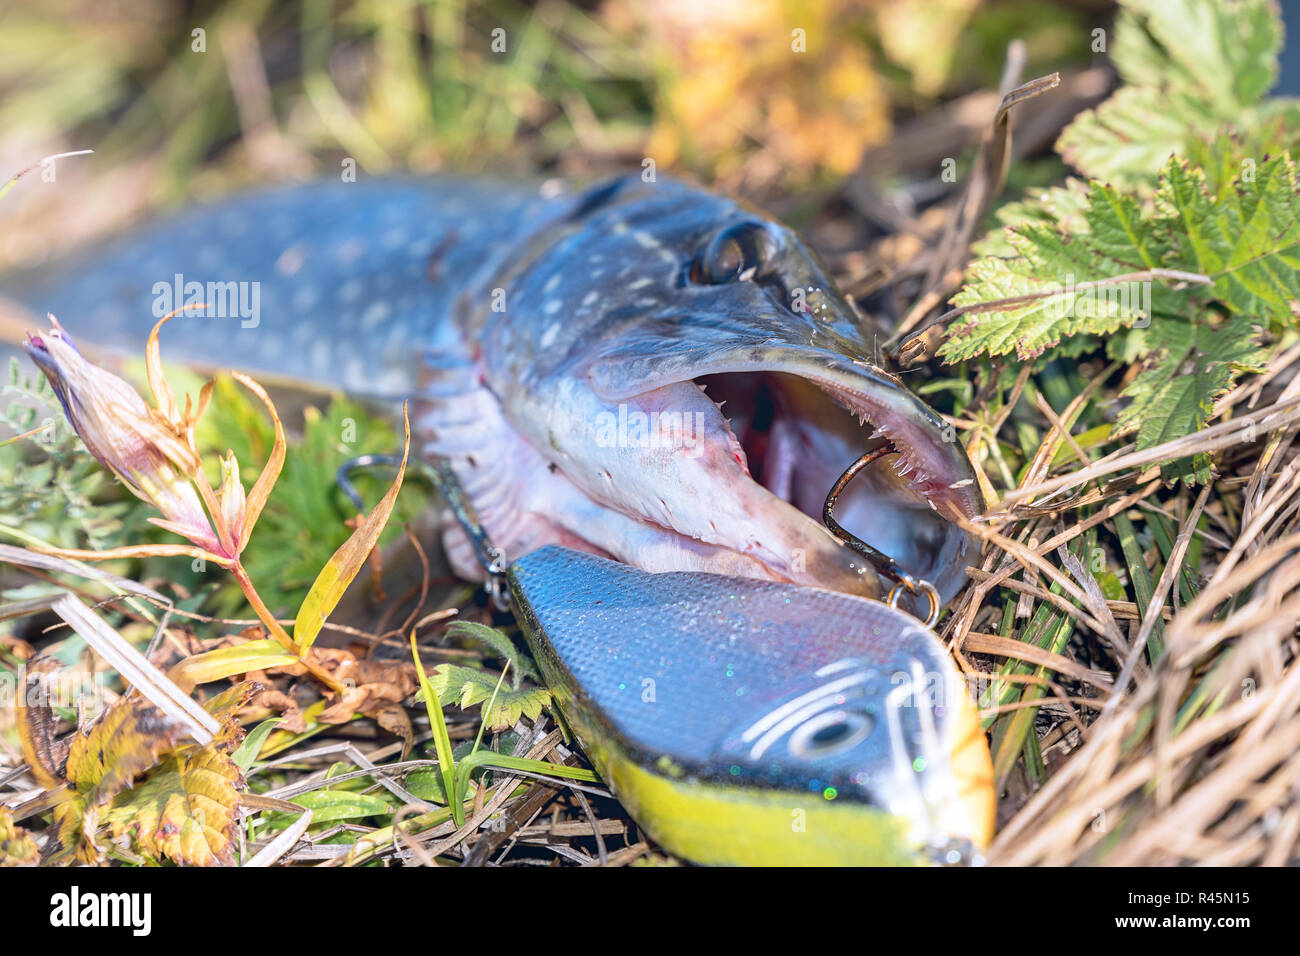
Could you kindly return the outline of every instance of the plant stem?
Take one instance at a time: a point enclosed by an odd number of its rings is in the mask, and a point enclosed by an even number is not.
[[[345,688],[339,680],[314,661],[310,651],[304,653],[266,606],[257,592],[250,578],[240,562],[236,561],[230,569],[253,610],[271,635],[290,653],[296,656],[311,674],[335,692],[342,693]]]

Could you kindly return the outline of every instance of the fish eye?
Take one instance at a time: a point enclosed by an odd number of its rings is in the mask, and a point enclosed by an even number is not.
[[[842,710],[833,710],[816,715],[805,722],[793,732],[787,746],[792,755],[805,760],[824,758],[846,752],[859,744],[869,736],[874,725],[873,719],[867,713]]]
[[[704,284],[720,284],[762,276],[775,259],[776,245],[771,233],[763,224],[756,222],[741,222],[727,227],[714,234],[693,266],[691,272],[692,280]]]

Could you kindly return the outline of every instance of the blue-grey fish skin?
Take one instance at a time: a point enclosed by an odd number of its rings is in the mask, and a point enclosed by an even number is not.
[[[39,316],[52,312],[86,345],[128,356],[137,355],[152,325],[169,309],[183,304],[174,293],[177,280],[201,284],[206,298],[209,283],[235,283],[245,305],[256,301],[258,314],[225,307],[222,315],[181,314],[163,334],[165,357],[210,367],[229,367],[379,398],[404,398],[414,391],[422,347],[441,333],[456,297],[481,273],[497,269],[521,230],[548,205],[536,188],[472,179],[437,178],[322,183],[262,190],[194,208],[138,228],[35,273],[4,278],[0,294],[19,301]]]
[[[874,360],[874,335],[795,233],[738,202],[666,177],[650,183],[635,173],[574,192],[466,178],[318,184],[265,191],[178,214],[30,278],[4,281],[0,292],[38,314],[53,312],[79,343],[136,354],[157,317],[190,295],[178,282],[219,283],[232,294],[225,316],[181,315],[162,335],[165,358],[309,382],[373,397],[415,398],[413,422],[421,453],[446,457],[497,544],[512,558],[552,542],[611,556],[651,570],[702,570],[815,584],[881,597],[891,583],[828,535],[813,504],[869,441],[890,440],[899,453],[844,495],[842,523],[951,597],[976,554],[975,542],[947,521],[983,510],[972,471],[950,427]],[[636,416],[688,425],[664,444],[622,427]],[[446,541],[453,566],[467,576],[479,571],[468,542],[452,527]],[[759,390],[776,407],[770,442],[762,436]],[[740,387],[737,398],[700,390]],[[875,427],[860,429],[850,411]]]

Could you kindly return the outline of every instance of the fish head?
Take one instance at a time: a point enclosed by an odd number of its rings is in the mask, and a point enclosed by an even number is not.
[[[835,509],[837,522],[948,599],[959,589],[979,546],[956,522],[979,514],[985,506],[955,429],[877,362],[875,335],[811,250],[791,229],[738,202],[670,180],[647,182],[635,175],[604,183],[575,198],[561,219],[540,230],[509,278],[510,307],[482,329],[488,378],[512,418],[582,491],[624,515],[712,550],[703,568],[879,595],[891,585],[874,567],[830,536],[818,521],[827,492],[845,468],[866,451],[888,442],[889,454],[846,488]],[[638,419],[648,423],[642,433],[601,441],[601,424]],[[593,542],[621,559],[647,566],[625,534],[616,543]],[[683,433],[675,446],[671,434],[655,448],[655,415]],[[697,569],[668,560],[652,570]],[[676,553],[699,557],[684,543]]]

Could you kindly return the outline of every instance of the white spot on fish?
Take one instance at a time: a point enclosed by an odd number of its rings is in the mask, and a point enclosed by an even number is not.
[[[310,367],[320,372],[326,372],[330,363],[330,351],[328,342],[324,339],[317,338],[312,344],[309,359]]]
[[[563,305],[563,301],[556,299],[549,299],[544,305],[543,310],[546,315],[553,315],[560,311]]]
[[[560,274],[556,273],[548,279],[544,286],[544,292],[547,294],[553,293],[559,285],[561,278]]]
[[[638,230],[633,233],[633,237],[637,244],[646,249],[656,249],[660,247],[661,243],[648,231]]]
[[[340,301],[344,303],[349,303],[357,301],[363,293],[363,284],[358,280],[353,279],[345,283],[341,288],[339,294]]]
[[[310,285],[306,285],[297,290],[293,298],[293,306],[295,310],[303,312],[310,310],[318,303],[320,297],[318,288]]]
[[[294,244],[284,250],[277,259],[274,267],[277,274],[284,276],[292,276],[299,272],[306,261],[306,252],[300,244]]]
[[[588,307],[595,303],[599,297],[599,293],[595,290],[590,290],[583,298],[581,302],[582,306]]]
[[[554,323],[548,326],[540,338],[539,345],[543,348],[549,348],[554,342],[560,331],[560,323]]]
[[[373,331],[391,314],[391,309],[388,303],[383,301],[378,301],[371,304],[362,315],[360,324],[363,331]]]
[[[633,282],[627,287],[631,290],[637,290],[645,287],[651,284],[652,280],[646,276]]]
[[[365,243],[358,239],[353,238],[340,243],[335,250],[335,256],[341,265],[350,266],[356,262],[363,254],[365,250]]]

